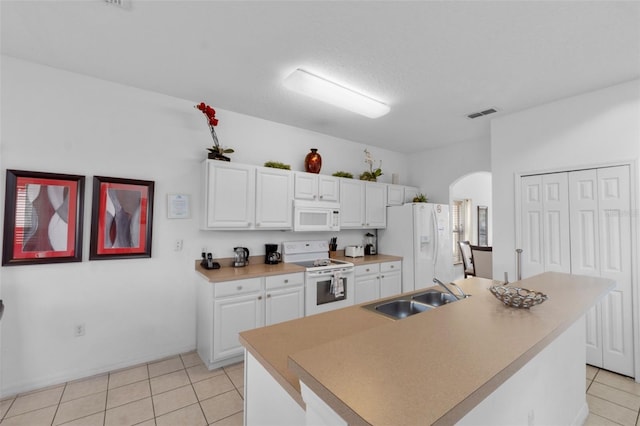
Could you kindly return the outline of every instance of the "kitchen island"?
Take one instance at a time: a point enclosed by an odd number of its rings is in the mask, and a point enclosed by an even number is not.
[[[369,424],[376,425],[455,424],[582,424],[588,413],[585,394],[585,342],[584,313],[614,287],[611,280],[558,273],[545,273],[511,284],[545,293],[550,297],[546,302],[527,310],[508,308],[495,299],[487,289],[496,282],[479,278],[456,281],[472,297],[399,320],[392,320],[360,306],[355,306],[241,333],[241,342],[246,348],[245,418],[248,424]]]

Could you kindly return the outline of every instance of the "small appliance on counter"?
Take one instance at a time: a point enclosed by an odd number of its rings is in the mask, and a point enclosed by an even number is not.
[[[233,266],[236,267],[241,267],[246,266],[249,262],[249,252],[248,248],[244,247],[235,247],[234,250],[234,259]]]
[[[377,253],[376,246],[376,235],[373,234],[369,232],[365,235],[365,241],[364,254],[367,255],[374,255]]]
[[[221,265],[217,262],[213,260],[212,255],[212,253],[208,253],[202,252],[202,259],[200,263],[202,267],[209,270],[212,269],[220,269]]]
[[[348,257],[363,257],[364,255],[364,247],[360,245],[356,246],[346,246],[345,249],[345,256]]]
[[[281,260],[281,254],[277,251],[278,249],[278,244],[265,244],[265,259],[264,263],[267,264],[278,264]]]

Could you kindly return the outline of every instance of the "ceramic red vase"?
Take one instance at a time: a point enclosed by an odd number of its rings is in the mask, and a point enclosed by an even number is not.
[[[318,153],[316,148],[311,148],[311,152],[306,155],[304,163],[305,165],[305,171],[311,173],[319,173],[322,165],[322,156]]]

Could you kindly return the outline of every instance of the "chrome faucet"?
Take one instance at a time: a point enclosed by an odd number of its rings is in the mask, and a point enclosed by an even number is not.
[[[459,286],[452,282],[448,283],[451,285],[455,287],[460,294],[460,296],[457,295],[448,288],[443,282],[438,279],[434,277],[433,282],[438,284],[443,287],[446,291],[457,299],[459,300],[462,299],[467,298],[468,296]]]

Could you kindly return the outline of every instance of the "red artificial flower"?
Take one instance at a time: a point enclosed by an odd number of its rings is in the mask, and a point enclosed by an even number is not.
[[[219,120],[215,118],[216,110],[211,107],[207,105],[203,102],[199,103],[201,104],[196,105],[196,108],[203,112],[207,117],[208,119],[208,124],[211,126],[217,126]]]

